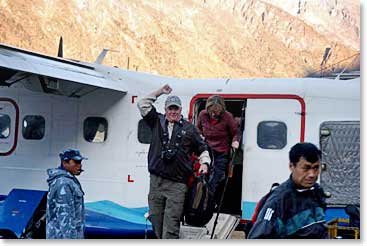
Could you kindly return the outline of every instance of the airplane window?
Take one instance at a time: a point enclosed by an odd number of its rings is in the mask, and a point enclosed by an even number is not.
[[[0,139],[4,139],[9,137],[10,133],[10,123],[11,121],[9,115],[4,114],[0,114]]]
[[[23,123],[22,134],[24,139],[33,140],[39,140],[43,138],[45,134],[45,118],[39,115],[28,115],[23,118]]]
[[[106,141],[107,137],[107,132],[108,124],[106,119],[102,117],[89,117],[84,120],[84,130],[83,128],[84,135],[84,139],[89,142],[94,143],[101,143]]]
[[[260,148],[265,149],[281,149],[285,147],[287,143],[287,127],[285,123],[276,121],[263,121],[258,124],[257,131],[257,143]]]
[[[152,135],[152,131],[151,129],[145,121],[141,119],[138,124],[138,141],[141,143],[145,144],[149,144],[151,143]]]

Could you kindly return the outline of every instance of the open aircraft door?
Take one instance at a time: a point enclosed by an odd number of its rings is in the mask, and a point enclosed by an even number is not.
[[[245,119],[245,126],[243,136],[243,144],[244,156],[243,160],[242,199],[242,218],[251,220],[257,201],[268,192],[272,184],[276,182],[280,183],[284,181],[288,178],[288,155],[290,147],[304,139],[305,105],[303,99],[295,95],[248,95]]]
[[[0,156],[7,156],[11,154],[15,149],[17,145],[18,133],[19,114],[19,110],[18,106],[15,101],[9,98],[0,97]]]

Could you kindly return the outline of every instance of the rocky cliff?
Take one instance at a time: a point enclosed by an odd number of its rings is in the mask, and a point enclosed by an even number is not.
[[[60,35],[64,40],[64,57],[79,60],[93,62],[104,47],[110,49],[103,63],[112,66],[178,77],[198,77],[202,78],[225,77],[237,78],[252,77],[302,77],[316,72],[323,68],[328,68],[336,71],[345,68],[359,68],[360,32],[360,24],[359,1],[351,0],[320,0],[316,1],[296,0],[153,0],[112,0],[108,1],[102,0],[43,0],[0,0],[0,42],[11,45],[56,56]]]

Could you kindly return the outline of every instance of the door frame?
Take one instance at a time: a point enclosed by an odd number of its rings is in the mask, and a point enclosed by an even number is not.
[[[194,106],[197,100],[202,99],[206,99],[211,96],[213,95],[217,95],[221,96],[226,99],[282,99],[295,100],[299,102],[301,107],[300,120],[300,142],[304,142],[305,136],[306,109],[306,105],[304,99],[301,97],[297,95],[293,94],[223,94],[214,93],[210,94],[197,94],[193,96],[190,102],[190,105],[188,118],[191,123],[193,119]],[[249,220],[242,218],[240,221],[241,224],[245,223]]]
[[[191,123],[193,119],[193,111],[194,107],[193,107],[197,100],[202,99],[206,99],[211,96],[213,95],[217,95],[221,96],[226,99],[291,99],[296,100],[300,103],[301,107],[301,119],[300,126],[301,124],[300,133],[300,142],[304,142],[305,136],[305,132],[306,110],[306,106],[305,102],[303,98],[297,95],[291,94],[221,94],[214,93],[210,94],[198,94],[194,95],[190,101],[189,111],[188,118]]]

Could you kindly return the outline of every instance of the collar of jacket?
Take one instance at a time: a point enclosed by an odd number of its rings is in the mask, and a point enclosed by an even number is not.
[[[289,178],[289,182],[292,188],[298,192],[300,193],[308,191],[311,191],[317,189],[318,185],[316,182],[312,187],[308,188],[303,188],[297,187],[292,178],[292,173]]]
[[[216,117],[212,118],[207,110],[205,111],[206,117],[207,117],[209,121],[213,119],[217,120],[218,122],[222,119],[224,112],[223,112],[219,115]]]
[[[183,125],[183,117],[182,114],[179,120],[179,121],[176,122],[176,121],[172,123],[177,123],[181,125]],[[168,124],[168,120],[166,116],[167,115],[163,115],[165,116],[165,122],[167,126]]]

